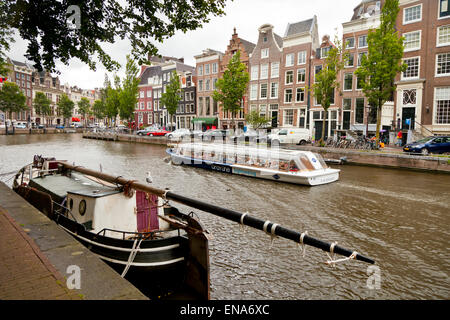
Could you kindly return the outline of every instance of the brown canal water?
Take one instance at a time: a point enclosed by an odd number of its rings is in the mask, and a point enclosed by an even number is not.
[[[30,162],[36,153],[70,161],[97,170],[101,164],[105,172],[144,181],[148,170],[152,173],[154,187],[168,188],[177,193],[250,214],[300,232],[307,230],[310,235],[328,242],[337,241],[341,245],[377,260],[375,267],[361,262],[347,261],[332,268],[324,263],[328,258],[324,251],[307,246],[305,258],[296,243],[278,238],[273,240],[265,233],[249,228],[242,230],[237,224],[194,209],[214,238],[210,243],[211,299],[277,299],[281,300],[314,299],[450,299],[450,175],[354,166],[342,166],[340,180],[329,185],[310,187],[285,184],[173,165],[164,162],[165,148],[151,145],[102,141],[83,139],[80,134],[51,135],[30,135],[0,136],[0,173],[15,170]],[[190,212],[189,208],[174,203],[185,212]]]

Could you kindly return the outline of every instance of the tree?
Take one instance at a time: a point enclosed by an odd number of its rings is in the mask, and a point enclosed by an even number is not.
[[[246,122],[252,126],[252,128],[256,130],[262,127],[268,123],[269,121],[265,116],[261,116],[258,111],[251,111],[250,113],[245,116]]]
[[[399,0],[386,0],[382,9],[380,27],[375,30],[370,30],[368,36],[368,56],[363,56],[360,67],[354,72],[361,81],[362,91],[368,99],[369,106],[376,108],[377,114],[376,137],[376,146],[378,149],[380,133],[382,108],[385,102],[390,99],[396,88],[394,80],[398,73],[406,70],[407,66],[401,63],[404,49],[404,38],[400,37],[396,29],[396,21],[399,10]]]
[[[92,108],[92,112],[95,118],[98,119],[103,119],[105,116],[105,106],[104,101],[100,100],[95,100],[93,105]]]
[[[126,66],[125,77],[122,83],[122,89],[120,92],[119,101],[120,99],[119,116],[123,119],[128,119],[130,123],[130,121],[134,114],[135,107],[138,100],[139,84],[140,80],[138,76],[139,69],[135,62],[130,55],[127,55],[127,62]]]
[[[340,42],[336,37],[335,44],[337,46],[330,49],[326,58],[322,69],[315,77],[315,83],[312,85],[311,90],[313,95],[316,99],[317,103],[323,107],[324,111],[321,136],[319,143],[322,147],[324,144],[325,130],[328,111],[331,104],[334,100],[335,91],[340,89],[340,84],[338,78],[340,72],[344,66],[347,55],[345,52],[345,43],[343,48]]]
[[[75,57],[88,64],[93,71],[97,67],[93,58],[97,56],[100,62],[110,71],[120,66],[102,49],[101,44],[116,42],[118,38],[123,39],[127,38],[131,44],[134,57],[139,58],[139,64],[143,63],[147,54],[156,55],[157,47],[151,41],[161,42],[165,39],[171,37],[179,30],[184,32],[197,29],[210,21],[210,15],[217,16],[224,14],[223,9],[227,0],[203,0],[187,1],[183,0],[161,1],[136,0],[127,2],[118,0],[96,1],[81,0],[75,1],[61,0],[63,1],[45,0],[36,1],[30,0],[1,1],[0,12],[0,18],[4,19],[0,26],[5,30],[16,29],[22,39],[28,41],[26,56],[29,60],[35,62],[35,67],[39,70],[55,71],[55,61],[60,61],[67,64],[71,58]]]
[[[52,111],[51,106],[51,100],[42,92],[36,92],[35,97],[33,100],[33,106],[36,114],[43,117],[44,118],[43,122],[44,124],[46,123],[45,118],[46,116],[50,115]]]
[[[233,126],[235,129],[235,119],[234,121],[235,114],[241,110],[241,104],[243,97],[246,92],[249,81],[249,76],[246,65],[240,61],[240,51],[237,51],[230,60],[222,78],[217,81],[216,86],[217,89],[213,92],[213,99],[218,102],[222,103],[223,112],[231,112]]]
[[[165,92],[162,94],[160,102],[162,106],[166,107],[171,119],[171,125],[173,122],[173,117],[177,110],[179,105],[179,101],[181,100],[181,86],[179,78],[177,73],[174,70],[171,76],[171,80],[167,86]]]
[[[64,119],[64,126],[66,122],[66,119],[70,118],[72,116],[73,110],[75,105],[73,101],[69,99],[69,98],[66,94],[62,94],[58,103],[57,104],[58,111],[61,113]]]
[[[0,90],[0,110],[5,113],[5,121],[8,114],[12,112],[18,112],[22,111],[27,110],[26,101],[26,97],[17,85],[16,83],[9,82],[5,82]],[[5,128],[7,130],[6,125]]]
[[[114,123],[116,126],[116,119],[120,109],[120,93],[122,89],[121,90],[120,83],[120,79],[116,74],[115,79],[115,88],[114,88],[108,83],[108,87],[106,87],[105,96],[105,115],[109,118],[107,119],[113,120],[114,118]]]
[[[0,76],[6,76],[9,71],[7,67],[6,57],[4,53],[10,51],[10,43],[14,42],[13,35],[13,31],[7,25],[6,21],[7,17],[6,11],[6,2],[1,0],[0,5]]]
[[[86,116],[89,116],[91,112],[91,108],[89,99],[85,98],[87,97],[82,97],[78,103],[77,103],[79,111],[79,113],[83,116],[85,124],[86,126],[87,121]]]

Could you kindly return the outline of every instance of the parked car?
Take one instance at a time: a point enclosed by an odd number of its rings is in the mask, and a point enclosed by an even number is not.
[[[56,125],[56,127],[54,128],[59,129],[64,129],[64,125]]]
[[[424,155],[427,155],[431,153],[438,153],[436,154],[445,153],[450,153],[450,136],[431,136],[433,137],[428,137],[406,145],[402,148],[404,152],[413,153],[420,153]]]
[[[152,130],[147,133],[147,136],[166,136],[164,135],[168,134],[172,132],[164,130],[160,129],[156,129],[158,130]]]
[[[180,129],[176,129],[176,130],[167,134],[167,136],[169,139],[176,138],[174,139],[183,138],[184,136],[188,136],[191,133],[189,129],[181,128]]]
[[[311,135],[309,129],[297,128],[282,128],[276,133],[268,135],[268,139],[270,143],[287,144],[298,144],[302,145],[305,144],[311,140]]]
[[[229,131],[225,130],[215,129],[211,129],[209,130],[208,130],[199,135],[203,140],[208,140],[213,141],[217,139],[222,139],[224,140],[228,137],[226,136],[230,136]]]
[[[14,126],[15,128],[20,129],[26,129],[27,127],[27,125],[22,123],[16,123]]]
[[[136,131],[136,134],[140,136],[147,135],[147,133],[148,133],[153,130],[155,129],[151,127],[146,127],[148,128],[141,129]]]

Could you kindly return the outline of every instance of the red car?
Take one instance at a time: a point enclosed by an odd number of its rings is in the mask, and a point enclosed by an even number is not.
[[[170,131],[162,130],[152,130],[147,133],[147,136],[164,136],[169,133],[170,133]]]

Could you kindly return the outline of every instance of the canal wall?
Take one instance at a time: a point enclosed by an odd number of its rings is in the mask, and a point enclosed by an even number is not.
[[[83,132],[83,138],[90,139],[102,140],[111,141],[130,142],[137,143],[142,143],[160,145],[166,145],[170,140],[166,137],[155,137],[143,136],[128,134],[122,134],[111,132]]]
[[[422,171],[446,173],[450,173],[450,157],[423,156],[417,155],[411,155],[400,153],[388,153],[381,151],[367,151],[351,150],[331,148],[327,148],[308,146],[289,146],[288,149],[303,150],[311,151],[319,153],[326,159],[340,160],[345,157],[346,161],[345,164],[361,165],[401,169],[410,169]]]
[[[32,206],[2,182],[0,182],[0,212],[5,212],[31,239],[33,244],[43,256],[42,260],[47,260],[63,280],[70,278],[74,270],[72,266],[80,267],[80,289],[76,290],[77,295],[87,300],[147,300],[149,299],[136,288],[71,236],[60,228],[57,224]],[[21,252],[17,252],[18,260],[26,263],[26,257],[20,259]],[[39,281],[35,282],[38,290],[39,290]],[[44,295],[37,299],[45,299]],[[9,268],[16,268],[12,264]],[[29,272],[33,272],[31,265]],[[2,246],[9,245],[3,242]],[[17,279],[18,283],[24,280]]]
[[[29,129],[15,128],[14,131],[10,128],[9,127],[8,134],[8,135],[12,135],[35,134],[52,134],[73,133],[82,133],[84,129],[78,128],[74,128],[58,129],[54,128],[36,129]],[[4,128],[0,128],[0,135],[6,135],[6,131]]]

